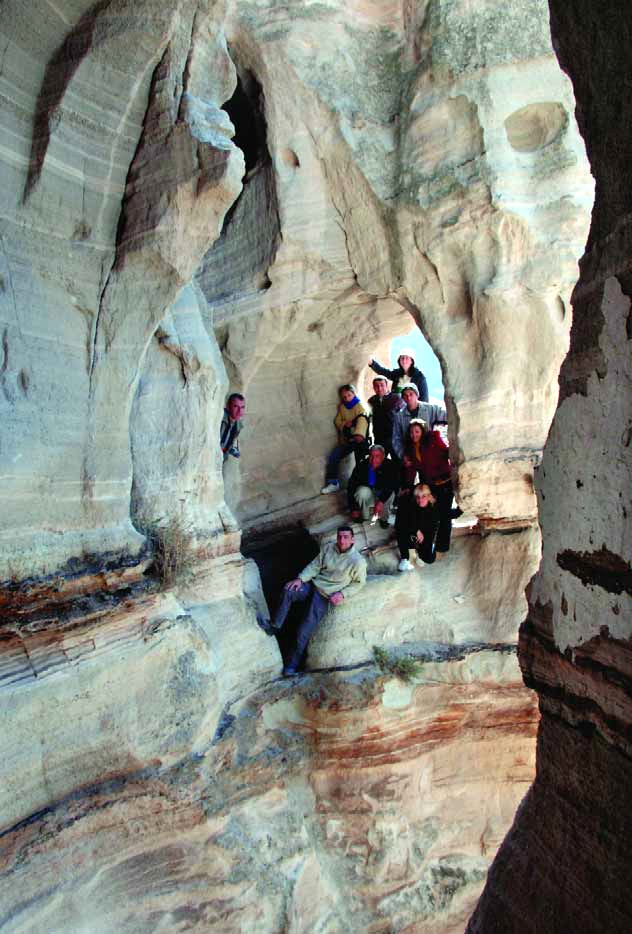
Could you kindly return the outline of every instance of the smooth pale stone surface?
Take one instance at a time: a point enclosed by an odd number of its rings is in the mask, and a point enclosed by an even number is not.
[[[618,277],[611,276],[605,280],[600,307],[604,324],[598,339],[598,347],[607,363],[601,375],[593,371],[587,379],[587,395],[575,393],[563,399],[550,433],[550,447],[542,466],[541,516],[550,531],[544,543],[542,565],[530,595],[531,604],[551,605],[553,639],[562,653],[599,635],[606,619],[610,637],[627,641],[632,634],[632,595],[623,583],[632,550],[632,528],[626,512],[625,491],[630,489],[629,480],[632,471],[630,403],[632,396],[632,363],[629,350],[631,299],[623,293]],[[586,573],[590,574],[590,553],[594,552],[592,573],[596,586],[587,586],[580,570],[573,574],[571,564],[564,565],[564,555],[575,556],[580,568],[582,555],[588,560]],[[610,502],[610,508],[593,512],[588,505],[594,500]],[[584,438],[599,438],[598,443],[586,445]],[[603,584],[598,585],[600,569],[604,573]],[[603,465],[605,456],[608,460],[605,475]]]
[[[490,861],[533,774],[535,705],[507,651],[490,651],[489,643],[512,642],[525,611],[524,588],[540,557],[532,479],[557,398],[557,370],[569,340],[569,293],[587,230],[592,184],[575,124],[572,92],[552,56],[546,0],[500,0],[405,4],[364,0],[310,4],[180,2],[56,0],[32,11],[11,0],[2,9],[2,92],[0,301],[1,581],[50,575],[93,563],[96,593],[34,623],[18,615],[0,638],[7,704],[6,825],[25,819],[3,838],[1,897],[9,929],[173,930],[184,924],[207,930],[329,930],[422,927],[426,934],[463,930]],[[353,380],[366,395],[370,354],[386,361],[390,341],[414,322],[422,327],[442,361],[461,503],[487,523],[514,525],[513,534],[459,539],[445,561],[398,576],[394,552],[374,550],[373,575],[363,593],[325,622],[310,647],[310,665],[365,667],[274,684],[282,663],[275,642],[256,627],[256,614],[264,609],[257,570],[234,553],[239,541],[225,500],[248,528],[331,519],[335,498],[317,497],[333,432],[337,384]],[[123,591],[100,609],[99,571],[108,563],[139,561],[144,542],[136,525],[182,517],[201,553],[192,583],[145,603]],[[223,105],[248,71],[260,85],[265,145],[248,174]],[[217,430],[227,388],[244,390],[249,398],[240,462],[230,463],[222,492]],[[367,665],[374,643],[394,652],[425,649],[431,656],[413,686],[380,677]],[[607,299],[618,310],[609,343],[623,346],[624,298],[611,283]],[[252,156],[246,114],[233,111],[244,156]],[[582,636],[569,621],[558,620],[560,643]]]
[[[3,476],[0,581],[52,574],[71,561],[89,563],[104,554],[112,561],[134,561],[144,543],[130,521],[131,464],[129,415],[146,349],[158,324],[220,230],[223,217],[241,189],[243,157],[230,141],[231,126],[220,106],[234,88],[234,70],[214,12],[188,0],[165,6],[146,0],[133,4],[120,0],[108,5],[65,1],[44,5],[35,27],[29,10],[11,0],[2,10],[3,49],[2,90],[9,105],[2,110],[3,145],[0,205],[4,219],[0,253],[0,341],[2,348],[2,440],[0,466]],[[209,421],[216,423],[220,402],[216,401]]]
[[[569,298],[588,224],[593,190],[582,143],[573,120],[572,90],[552,55],[545,0],[519,0],[508,17],[502,4],[489,2],[481,12],[463,1],[397,11],[392,5],[362,5],[362,13],[338,5],[270,10],[267,4],[232,6],[226,28],[237,63],[257,76],[266,110],[268,154],[275,171],[263,164],[244,179],[245,192],[199,273],[233,388],[246,391],[249,402],[243,459],[231,484],[231,502],[241,520],[249,525],[294,501],[298,518],[321,484],[324,456],[335,441],[331,430],[336,386],[348,380],[365,385],[366,359],[411,326],[405,311],[421,326],[440,357],[448,396],[453,460],[458,469],[459,496],[467,511],[489,520],[534,518],[536,508],[532,478],[557,400],[556,373],[568,346]],[[505,123],[516,114],[554,115],[558,133],[547,133],[534,152],[518,151],[509,140]],[[350,275],[363,294],[364,314],[349,301]],[[403,312],[385,319],[380,312],[383,301],[399,303]],[[272,186],[279,213],[266,213]],[[312,313],[318,305],[318,333]]]

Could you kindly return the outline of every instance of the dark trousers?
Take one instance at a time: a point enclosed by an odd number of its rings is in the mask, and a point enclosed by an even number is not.
[[[453,486],[451,480],[449,482],[438,486],[430,485],[433,494],[437,500],[436,507],[439,511],[440,519],[436,542],[436,550],[439,552],[448,552],[450,547],[452,527],[452,520],[451,513],[453,497]]]
[[[349,442],[338,445],[332,450],[327,460],[326,477],[327,482],[338,480],[340,462],[351,453],[355,454],[356,466],[368,449],[368,442],[364,439],[361,443],[355,442]]]
[[[291,605],[296,602],[307,602],[306,612],[296,632],[296,642],[285,665],[294,668],[298,667],[312,635],[329,608],[329,600],[320,594],[311,582],[302,584],[298,590],[289,590],[286,585],[283,589],[280,602],[273,623],[274,628],[281,629],[285,621]]]

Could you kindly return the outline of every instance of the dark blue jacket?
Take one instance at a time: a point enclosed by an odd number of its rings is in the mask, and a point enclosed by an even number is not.
[[[397,470],[393,461],[385,459],[380,467],[375,472],[375,483],[371,485],[368,478],[369,470],[369,459],[367,455],[354,469],[347,486],[348,501],[350,510],[358,509],[355,500],[355,490],[360,486],[370,486],[378,501],[385,502],[399,486],[399,479]]]

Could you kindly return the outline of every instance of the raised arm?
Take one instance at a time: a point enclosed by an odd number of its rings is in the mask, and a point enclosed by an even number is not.
[[[392,370],[382,366],[379,362],[374,359],[370,359],[369,365],[372,370],[380,375],[387,377],[391,382],[395,377],[399,375],[400,370]]]

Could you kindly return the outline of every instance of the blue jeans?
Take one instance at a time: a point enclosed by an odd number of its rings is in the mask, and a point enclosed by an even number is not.
[[[298,628],[296,635],[296,642],[286,663],[286,667],[297,668],[308,645],[310,638],[329,608],[329,600],[318,592],[312,583],[302,583],[298,590],[289,590],[287,584],[283,589],[280,602],[273,623],[274,629],[281,629],[285,621],[291,605],[296,602],[309,602],[304,617]]]
[[[356,466],[368,449],[368,443],[364,440],[361,442],[349,442],[337,445],[331,452],[327,460],[326,475],[326,482],[338,481],[339,468],[340,462],[351,453],[355,453]]]

